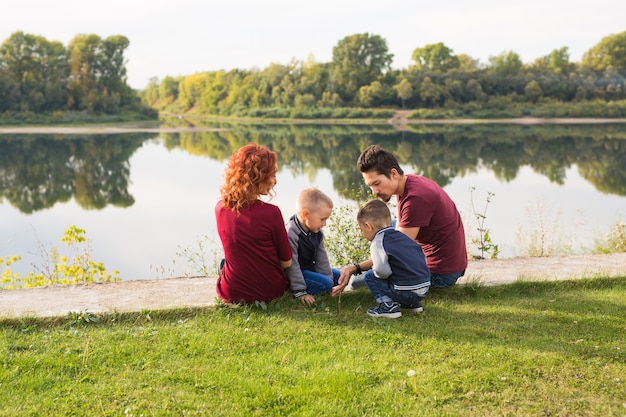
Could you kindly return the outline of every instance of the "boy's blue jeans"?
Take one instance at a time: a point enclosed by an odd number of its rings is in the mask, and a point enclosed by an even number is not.
[[[457,281],[461,277],[465,275],[465,270],[459,272],[451,274],[431,274],[431,287],[442,288],[447,288],[453,286]],[[365,286],[365,276],[370,272],[373,276],[373,272],[370,270],[361,275],[354,277],[352,283],[352,287],[356,289]]]
[[[402,307],[413,308],[420,306],[423,298],[413,291],[400,291],[395,289],[393,284],[390,280],[377,278],[371,269],[363,274],[364,280],[377,303],[390,302],[396,302],[400,303]]]
[[[303,275],[307,288],[307,294],[313,295],[325,293],[329,293],[331,291],[332,287],[338,285],[338,281],[340,274],[340,270],[332,268],[333,278],[334,279],[330,279],[330,277],[324,275],[313,271],[307,270],[302,271]]]

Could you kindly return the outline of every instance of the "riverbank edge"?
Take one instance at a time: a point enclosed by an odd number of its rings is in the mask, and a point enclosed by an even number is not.
[[[404,130],[411,125],[468,125],[491,124],[544,125],[550,125],[567,124],[572,125],[595,124],[621,124],[626,123],[626,118],[546,118],[528,117],[493,119],[407,119],[408,111],[397,111],[391,119],[286,119],[250,118],[246,119],[193,116],[188,119],[228,123],[297,124],[389,124],[399,130]],[[162,133],[228,131],[230,128],[221,128],[197,126],[175,127],[162,127],[156,125],[164,122],[141,122],[136,123],[122,122],[118,124],[113,123],[99,124],[89,124],[72,126],[64,125],[34,125],[28,126],[12,125],[0,125],[0,134],[106,134],[129,133]]]
[[[117,312],[138,312],[190,307],[190,308],[207,307],[214,305],[218,298],[215,289],[217,277],[196,276],[198,277],[178,277],[149,280],[132,280],[102,284],[98,283],[11,290],[0,290],[0,318],[41,317],[54,317],[65,316],[72,312],[87,312],[95,314],[111,314]],[[490,260],[470,261],[466,274],[458,281],[458,285],[492,286],[509,284],[519,280],[526,281],[551,281],[603,277],[626,277],[626,253],[560,256],[546,257],[521,257]]]

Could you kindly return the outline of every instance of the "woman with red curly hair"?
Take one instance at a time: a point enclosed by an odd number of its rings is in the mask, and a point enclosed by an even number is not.
[[[291,264],[292,253],[282,214],[278,206],[259,200],[260,195],[274,196],[274,186],[276,185],[277,157],[276,153],[262,146],[250,142],[232,154],[224,173],[225,181],[220,188],[221,199],[217,204],[215,210],[218,231],[224,251],[224,255],[216,287],[218,296],[224,301],[230,303],[252,303],[256,301],[268,301],[281,297],[286,291],[289,285],[285,271]]]

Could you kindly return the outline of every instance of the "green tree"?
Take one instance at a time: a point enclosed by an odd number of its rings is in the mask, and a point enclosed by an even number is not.
[[[420,97],[422,101],[426,104],[430,106],[436,106],[441,98],[441,93],[440,89],[437,85],[432,82],[431,78],[425,77],[420,86]]]
[[[179,87],[179,81],[170,76],[166,76],[161,82],[159,88],[159,98],[162,106],[166,106],[171,103],[178,99]]]
[[[404,110],[406,100],[409,100],[413,95],[413,87],[407,79],[403,77],[401,81],[397,84],[393,86],[397,93],[398,98],[402,101],[402,107]]]
[[[458,56],[459,64],[458,68],[462,71],[467,72],[472,72],[476,71],[480,69],[480,65],[479,60],[475,59],[470,56],[466,54],[459,54]]]
[[[470,79],[467,83],[465,89],[467,97],[471,101],[477,101],[481,102],[486,100],[487,96],[484,92],[482,86],[478,81],[474,79]]]
[[[612,34],[603,38],[600,42],[584,53],[582,60],[583,66],[596,71],[604,71],[611,68],[622,73],[626,71],[626,31],[616,34]]]
[[[550,54],[536,59],[530,67],[532,69],[539,72],[561,74],[568,75],[571,71],[573,66],[569,60],[569,52],[568,47],[562,47],[562,48],[553,50]]]
[[[330,91],[330,79],[329,64],[317,63],[312,55],[309,55],[308,59],[301,66],[298,90],[301,95],[311,95],[317,99],[315,100],[320,100],[324,92]]]
[[[491,68],[500,76],[511,76],[516,75],[520,73],[523,66],[523,64],[518,54],[512,51],[508,51],[494,57],[490,57]]]
[[[553,50],[550,55],[549,66],[552,72],[559,74],[567,74],[572,70],[572,65],[570,62],[570,57],[568,47],[561,47],[563,48]]]
[[[542,90],[539,84],[536,80],[531,80],[525,87],[525,95],[527,100],[533,103],[535,103],[541,98],[542,94]]]
[[[455,55],[454,55],[452,50],[440,42],[441,43],[431,44],[427,45],[421,48],[416,48],[412,54],[412,58],[416,65],[417,69],[424,71],[442,72],[446,72],[452,69],[460,68],[460,59]]]
[[[102,45],[100,70],[101,72],[98,81],[103,92],[103,94],[108,95],[110,99],[104,104],[105,110],[111,112],[116,110],[114,106],[130,104],[132,97],[132,90],[127,84],[127,79],[126,62],[124,54],[130,44],[129,40],[125,36],[117,35],[112,35],[103,40]]]
[[[64,95],[63,86],[67,79],[67,67],[66,48],[59,42],[52,42],[40,36],[33,35],[18,31],[11,35],[0,47],[0,68],[4,71],[7,84],[6,88],[14,100],[9,107],[20,111],[24,110],[38,112],[62,108],[64,104]],[[17,86],[17,91],[13,89]]]
[[[128,39],[123,36],[117,35],[103,39],[94,34],[83,34],[73,37],[68,46],[69,56],[70,79],[68,87],[71,94],[70,109],[100,111],[111,113],[118,111],[120,107],[131,103],[132,97],[132,90],[126,85],[126,74],[124,52],[129,45]]]
[[[68,87],[71,95],[69,105],[71,109],[78,110],[100,110],[97,81],[100,73],[99,50],[102,41],[100,37],[94,34],[88,35],[76,35],[68,44],[70,71],[70,80]]]
[[[365,106],[370,107],[380,96],[382,92],[382,87],[381,82],[375,81],[370,85],[366,86],[362,86],[359,91],[359,102]]]
[[[378,80],[391,65],[393,55],[389,53],[386,40],[380,36],[365,33],[348,36],[339,41],[333,49],[332,68],[332,80],[331,93],[337,92],[343,100],[350,102],[354,100],[356,94],[361,87]]]
[[[159,82],[158,77],[151,77],[148,84],[145,89],[141,91],[141,97],[143,102],[149,106],[153,106],[157,104],[159,97]]]
[[[20,96],[19,85],[10,75],[8,71],[0,65],[0,112],[4,113],[5,111],[14,110],[18,110],[18,105]]]

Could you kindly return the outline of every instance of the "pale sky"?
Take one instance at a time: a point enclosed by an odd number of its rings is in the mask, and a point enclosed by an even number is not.
[[[441,0],[437,1],[409,0],[320,0],[314,1],[280,0],[102,0],[0,0],[0,43],[17,31],[42,36],[51,41],[59,41],[65,45],[77,34],[96,34],[103,38],[113,35],[125,35],[131,43],[126,51],[128,83],[134,88],[144,89],[151,77],[190,75],[198,72],[219,70],[264,68],[272,63],[289,64],[292,60],[305,61],[311,54],[317,62],[331,62],[333,47],[344,37],[359,33],[378,35],[385,39],[393,58],[393,68],[407,68],[411,63],[411,55],[415,48],[442,41],[457,54],[464,53],[487,64],[490,57],[511,50],[518,54],[525,63],[549,54],[552,50],[568,46],[572,63],[580,61],[584,52],[595,45],[605,36],[626,31],[626,0],[599,0],[591,1],[569,0]]]

